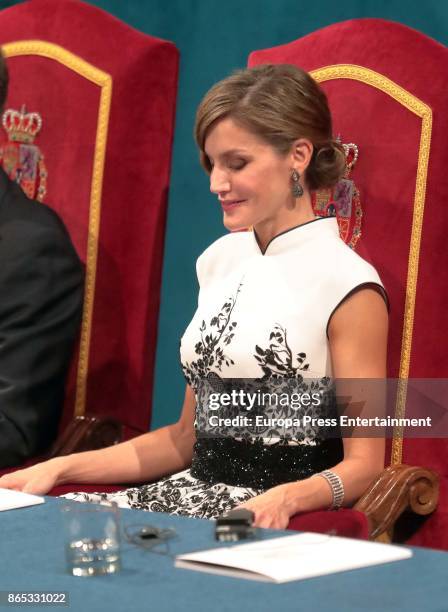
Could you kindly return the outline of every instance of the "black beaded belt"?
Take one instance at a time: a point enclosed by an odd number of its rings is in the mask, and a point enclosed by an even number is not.
[[[332,467],[343,459],[342,441],[338,438],[317,441],[315,445],[300,444],[296,445],[288,445],[281,442],[266,446],[260,438],[253,441],[240,441],[229,438],[198,438],[194,446],[194,452],[191,469],[191,474],[196,478],[211,483],[221,482],[233,486],[239,486],[260,489],[266,489],[287,482],[304,479],[316,473]]]

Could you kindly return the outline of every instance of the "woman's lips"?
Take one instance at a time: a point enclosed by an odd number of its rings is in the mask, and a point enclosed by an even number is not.
[[[228,200],[230,201],[220,201],[222,208],[225,212],[228,212],[233,210],[245,201],[243,200],[236,200],[232,201]]]

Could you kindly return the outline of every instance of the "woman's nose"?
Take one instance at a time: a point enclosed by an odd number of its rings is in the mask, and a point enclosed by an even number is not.
[[[214,167],[210,174],[210,191],[215,194],[219,194],[221,193],[230,191],[231,187],[229,178],[227,173],[219,170]]]

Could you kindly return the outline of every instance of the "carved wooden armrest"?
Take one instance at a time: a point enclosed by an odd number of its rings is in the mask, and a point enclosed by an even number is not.
[[[115,419],[107,417],[101,417],[88,415],[74,417],[62,434],[58,437],[49,454],[49,458],[59,456],[90,450],[95,450],[116,444],[122,441],[123,437],[123,427],[121,423]]]
[[[395,521],[408,508],[418,515],[427,515],[434,511],[437,505],[439,493],[439,477],[433,470],[418,467],[414,467],[401,464],[390,466],[381,473],[355,505],[354,509],[363,512],[368,517],[370,538],[378,539],[381,535],[383,540],[391,540]]]

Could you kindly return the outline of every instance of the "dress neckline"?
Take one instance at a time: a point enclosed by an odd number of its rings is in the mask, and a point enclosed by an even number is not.
[[[319,232],[325,228],[331,229],[331,233],[337,233],[339,236],[339,231],[336,217],[316,217],[316,218],[304,223],[294,226],[283,231],[271,238],[264,250],[260,246],[255,230],[252,232],[255,245],[259,252],[262,256],[278,254],[287,250],[291,243],[295,243],[304,239],[308,239],[309,236],[314,234],[315,229]],[[322,226],[316,227],[317,222],[327,221]]]

